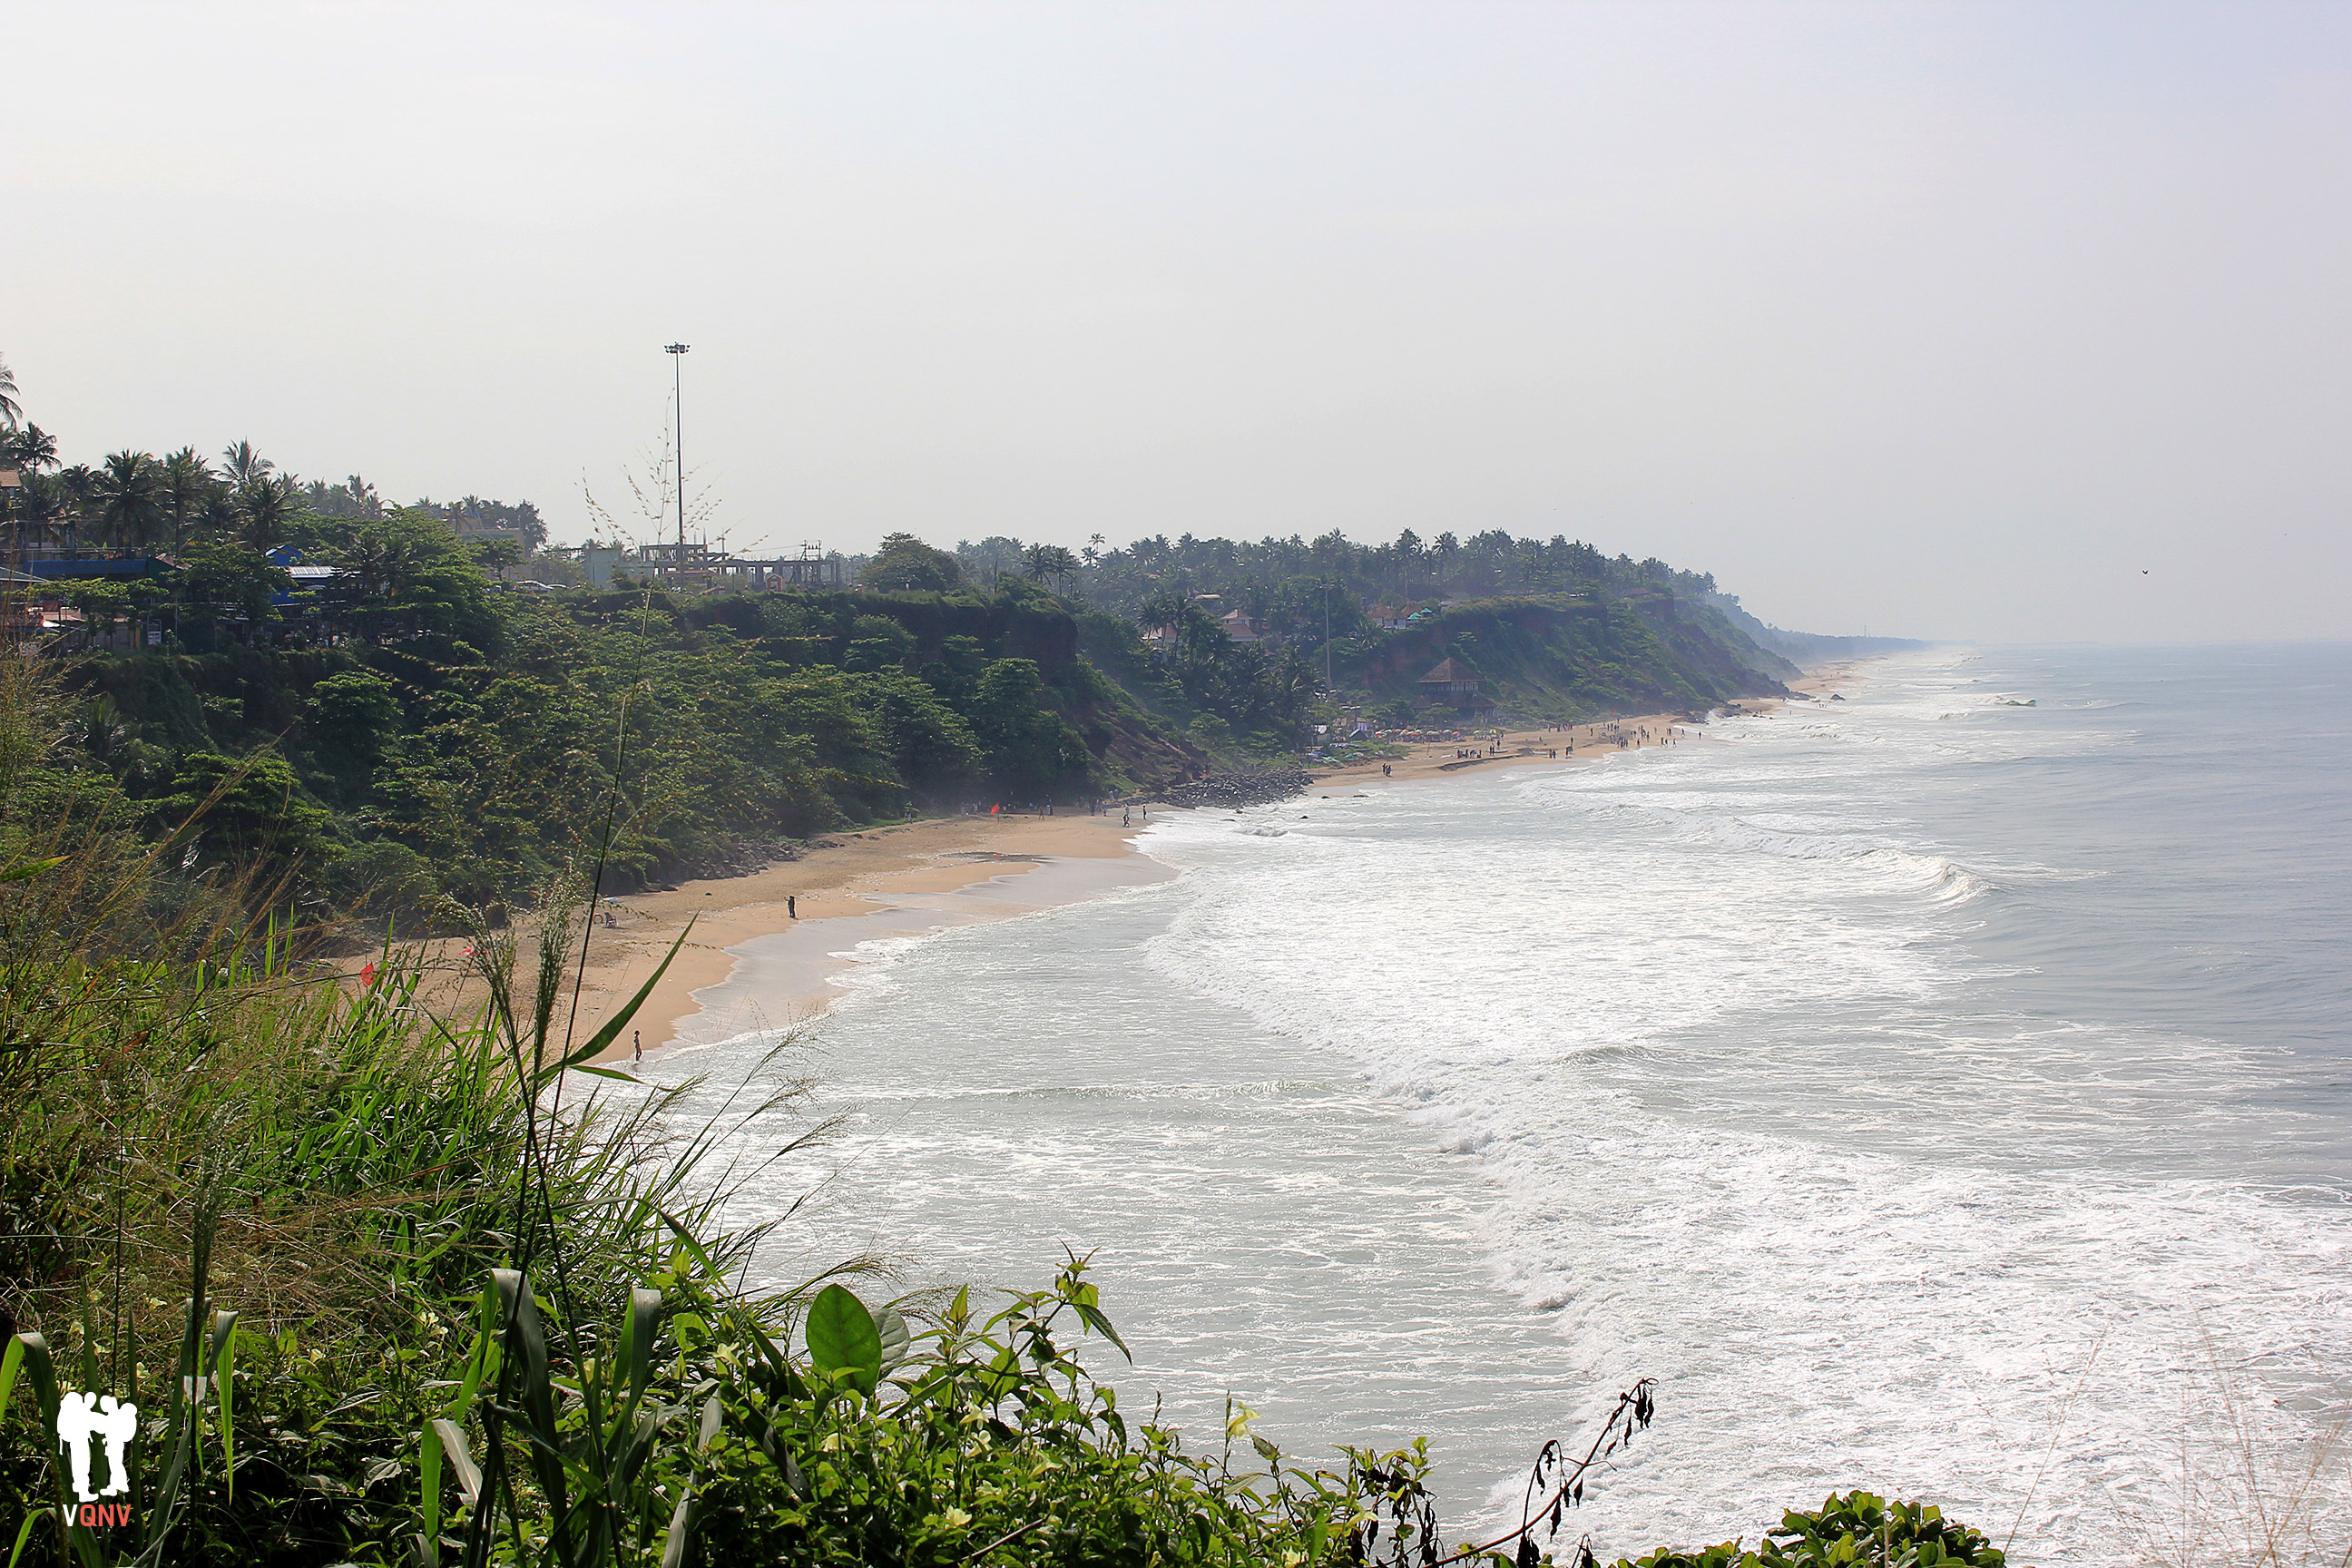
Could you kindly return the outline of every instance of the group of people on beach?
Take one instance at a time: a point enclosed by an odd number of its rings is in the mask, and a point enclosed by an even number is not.
[[[1674,745],[1679,743],[1680,732],[1678,728],[1670,725],[1662,731],[1654,731],[1648,726],[1636,724],[1630,732],[1621,725],[1612,723],[1604,731],[1596,728],[1595,737],[1599,743],[1614,745],[1621,750],[1648,742]]]
[[[1588,726],[1588,744],[1625,749],[1645,743],[1677,745],[1682,736],[1678,726],[1668,726],[1654,730],[1649,725],[1636,724],[1630,728],[1615,721]],[[1503,754],[1499,731],[1488,743],[1477,746],[1457,746],[1453,755],[1456,761],[1473,761]],[[1556,761],[1574,756],[1577,738],[1572,731],[1562,736],[1559,744],[1549,744],[1549,737],[1535,737],[1547,759]]]

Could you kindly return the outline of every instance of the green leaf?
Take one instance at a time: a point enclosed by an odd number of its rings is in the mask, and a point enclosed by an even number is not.
[[[527,1277],[517,1271],[500,1268],[491,1270],[506,1314],[505,1335],[509,1352],[520,1362],[520,1421],[516,1423],[531,1446],[531,1456],[541,1486],[555,1514],[561,1518],[568,1507],[551,1365],[542,1322]]]
[[[37,1331],[25,1331],[14,1337],[26,1372],[30,1374],[44,1428],[54,1432],[61,1396],[46,1338]],[[64,1530],[75,1553],[88,1568],[100,1568],[97,1544],[87,1531]],[[68,1484],[64,1467],[52,1462],[50,1468],[61,1508],[68,1501]]]
[[[649,1384],[652,1353],[662,1301],[660,1291],[635,1288],[631,1292],[629,1314],[624,1331],[623,1359],[628,1382],[631,1408],[642,1398]]]
[[[35,1523],[46,1515],[46,1510],[32,1510],[27,1511],[17,1533],[13,1550],[8,1561],[8,1568],[16,1568]]]
[[[19,1336],[11,1335],[4,1352],[0,1350],[0,1415],[4,1415],[24,1357],[24,1346]]]
[[[861,1393],[872,1394],[879,1379],[883,1343],[874,1318],[854,1293],[836,1283],[821,1291],[810,1309],[805,1330],[812,1363],[821,1373],[848,1369]]]
[[[694,1508],[694,1496],[689,1491],[680,1497],[667,1532],[661,1562],[662,1568],[683,1568],[690,1543]]]
[[[219,1420],[224,1458],[224,1489],[227,1501],[234,1503],[234,1477],[236,1466],[233,1421],[234,1353],[235,1329],[239,1313],[234,1310],[215,1311],[211,1346],[215,1387],[219,1404]]]
[[[887,1305],[871,1310],[880,1345],[879,1370],[886,1374],[906,1360],[911,1350],[911,1335],[905,1320],[896,1308]]]
[[[583,1046],[540,1069],[535,1082],[541,1086],[565,1070],[591,1061],[611,1045],[651,995],[666,972],[690,935],[696,920],[692,917],[642,988]]]
[[[41,859],[19,863],[0,870],[0,884],[26,880],[64,863],[66,856],[57,856]]]
[[[424,1531],[416,1537],[420,1555],[427,1549],[428,1543],[437,1542],[441,1525],[441,1468],[443,1458],[443,1445],[436,1423],[429,1421],[420,1434],[420,1474]]]
[[[714,1394],[708,1398],[702,1409],[698,1426],[698,1447],[706,1450],[719,1433],[723,1423],[723,1407],[718,1394]]]
[[[991,1401],[1000,1401],[1011,1394],[1022,1381],[1018,1358],[1011,1346],[1001,1350],[987,1367],[979,1373],[977,1380]]]
[[[1085,1324],[1105,1337],[1118,1349],[1130,1363],[1134,1360],[1132,1354],[1107,1316],[1096,1306],[1089,1301],[1080,1301],[1073,1303]]]
[[[436,1439],[438,1450],[446,1457],[469,1507],[478,1509],[483,1480],[480,1472],[471,1457],[467,1439],[464,1430],[446,1418],[436,1418],[430,1424],[430,1430]]]

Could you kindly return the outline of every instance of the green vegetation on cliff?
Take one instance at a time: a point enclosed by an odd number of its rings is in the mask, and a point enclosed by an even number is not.
[[[1027,801],[1108,793],[1188,762],[1076,654],[1073,622],[1056,608],[902,595],[766,595],[683,599],[644,591],[554,596],[490,595],[478,641],[432,629],[382,642],[341,636],[331,646],[97,656],[71,667],[86,752],[164,827],[234,779],[231,795],[200,834],[200,857],[291,869],[299,858],[306,882],[339,896],[442,891],[471,903],[515,900],[604,834],[614,804],[608,866],[617,889],[729,863],[740,848],[985,796]]]
[[[520,901],[595,844],[612,891],[740,865],[823,832],[981,801],[1063,803],[1168,784],[1213,767],[1291,760],[1340,723],[1453,725],[1502,716],[1547,722],[1634,710],[1688,710],[1774,690],[1790,669],[1707,577],[1556,538],[1544,543],[1497,531],[1363,546],[1343,539],[1151,539],[1077,552],[994,537],[949,551],[896,533],[856,566],[855,589],[702,593],[663,585],[658,562],[635,557],[608,591],[516,581],[527,572],[577,584],[582,563],[543,554],[544,523],[530,503],[386,504],[364,479],[305,483],[241,441],[215,467],[189,449],[59,468],[55,439],[29,425],[0,432],[0,460],[26,475],[22,489],[1,491],[12,556],[35,580],[1,590],[11,639],[56,667],[75,700],[71,755],[157,843],[173,836],[176,875],[236,880],[310,919],[362,908],[404,921]],[[1433,698],[1423,677],[1449,658],[1475,689]]]

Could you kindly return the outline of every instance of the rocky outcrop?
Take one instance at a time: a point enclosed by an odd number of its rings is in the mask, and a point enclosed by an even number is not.
[[[1263,771],[1216,773],[1171,787],[1147,798],[1179,806],[1243,806],[1286,799],[1305,793],[1314,781],[1311,774],[1300,769],[1271,769]]]

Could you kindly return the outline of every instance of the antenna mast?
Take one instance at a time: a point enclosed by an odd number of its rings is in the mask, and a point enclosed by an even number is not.
[[[677,485],[677,542],[679,559],[683,560],[686,539],[685,525],[686,517],[683,458],[682,416],[682,358],[689,350],[689,344],[676,342],[666,346],[665,352],[674,358],[674,402],[677,438],[676,460]]]

